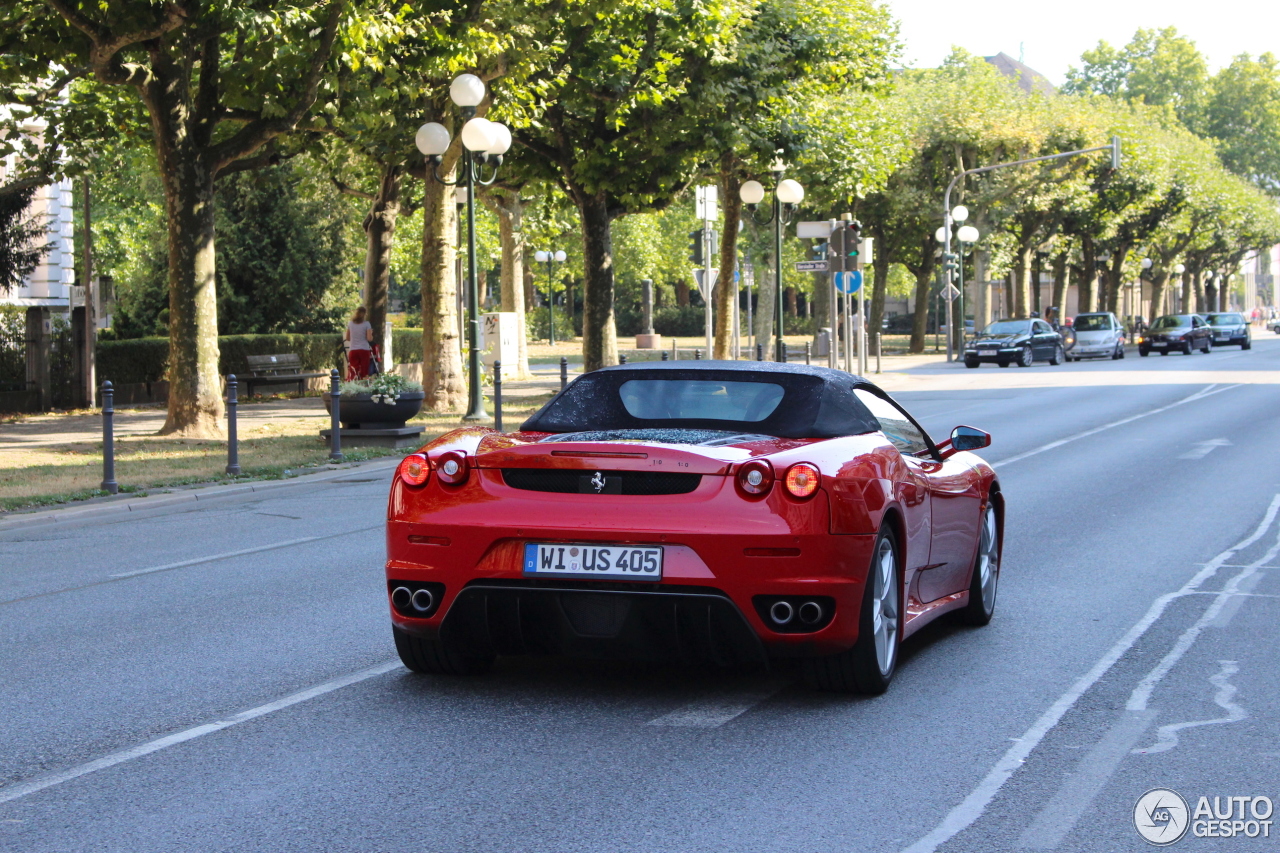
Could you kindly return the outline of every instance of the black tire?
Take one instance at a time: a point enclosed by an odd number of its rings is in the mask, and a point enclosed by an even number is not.
[[[1183,354],[1189,356],[1193,354],[1194,350],[1193,343],[1190,341],[1186,341],[1183,345],[1182,350]]]
[[[972,359],[966,358],[964,361],[965,367],[972,369],[980,367],[980,361],[976,359]]]
[[[1147,348],[1139,347],[1139,353],[1140,357],[1148,357],[1151,351]]]
[[[999,368],[1007,368],[1010,366],[1010,362],[1006,360],[1000,360],[996,362]]]
[[[1247,339],[1241,342],[1241,347],[1242,351],[1251,349],[1251,339]]]
[[[1159,353],[1163,356],[1166,356],[1170,354],[1170,350],[1167,348],[1163,350]]]
[[[804,659],[803,678],[813,688],[825,691],[879,695],[887,689],[896,670],[901,633],[901,578],[895,538],[891,528],[884,527],[877,537],[859,611],[859,638],[851,649],[836,654]],[[887,551],[891,561],[886,573],[890,576],[889,587],[881,589],[881,582],[885,574],[884,558]],[[890,608],[885,607],[884,590],[888,590],[892,599]],[[891,608],[893,616],[886,620],[884,612]],[[881,616],[880,624],[876,622],[877,609]],[[878,636],[884,641],[884,645],[877,645]]]
[[[1052,366],[1056,366],[1068,360],[1060,344],[1056,345],[1053,354],[1049,359],[1048,363]]]
[[[393,626],[393,632],[397,651],[404,665],[413,672],[428,674],[461,676],[482,674],[490,670],[496,657],[492,654],[467,654],[454,645],[437,638],[428,638],[406,632]]]
[[[1205,344],[1201,349],[1202,354],[1208,354],[1211,352],[1213,345],[1211,340],[1206,340]]]
[[[1117,343],[1114,351],[1112,355],[1112,360],[1118,360],[1124,358],[1124,349],[1122,343]]]
[[[967,625],[984,626],[991,621],[995,608],[1000,570],[1000,544],[998,515],[993,504],[989,502],[982,516],[978,550],[971,577],[968,605],[961,613],[961,618]]]
[[[1020,351],[1016,362],[1019,367],[1031,367],[1034,361],[1034,356],[1033,351],[1030,345],[1025,345]]]

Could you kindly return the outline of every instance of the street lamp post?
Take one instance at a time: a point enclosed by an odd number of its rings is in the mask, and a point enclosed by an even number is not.
[[[563,263],[567,256],[563,250],[549,251],[538,250],[535,254],[536,262],[545,262],[547,266],[548,279],[547,286],[547,299],[549,319],[549,343],[554,346],[555,342],[553,288],[553,262]]]
[[[510,131],[503,125],[475,116],[477,107],[485,98],[485,85],[478,76],[463,73],[450,84],[450,98],[460,109],[465,122],[460,133],[464,150],[463,165],[467,209],[468,275],[467,333],[469,352],[469,405],[463,421],[488,421],[481,390],[480,328],[479,317],[478,268],[475,247],[475,184],[487,186],[494,182],[504,154],[509,150],[512,140]],[[415,145],[432,164],[432,177],[443,184],[456,187],[459,182],[444,180],[437,171],[451,143],[450,134],[444,126],[435,122],[427,122],[420,127],[415,136]],[[477,174],[483,166],[492,166],[493,174],[486,180]]]
[[[1180,279],[1186,268],[1184,264],[1178,263],[1173,267],[1173,271]],[[1186,312],[1187,306],[1179,304],[1179,312]],[[1181,287],[1179,286],[1179,300],[1181,300]],[[1179,285],[1182,283],[1179,280]]]
[[[759,223],[774,225],[775,289],[776,309],[775,313],[776,339],[775,361],[782,362],[786,361],[782,280],[782,233],[784,226],[788,224],[795,208],[804,199],[804,189],[796,180],[781,178],[786,166],[779,156],[774,162],[771,170],[775,180],[775,187],[772,213],[768,219],[762,221],[756,215],[757,206],[763,201],[765,194],[764,185],[754,180],[745,181],[740,188],[740,197]]]
[[[965,243],[971,244],[979,239],[979,233],[973,226],[963,225],[969,215],[969,209],[963,205],[958,205],[947,213],[946,223],[935,232],[936,240],[944,245],[942,269],[944,283],[939,295],[946,300],[947,348],[947,362],[953,361],[954,344],[958,344],[960,357],[963,357],[963,348],[966,340],[963,271]],[[953,300],[945,295],[946,286],[951,284],[950,270],[956,269],[957,277],[959,321],[961,328],[958,336],[954,325]],[[959,253],[953,255],[950,251],[951,227],[953,223],[959,225],[956,236],[959,243]]]

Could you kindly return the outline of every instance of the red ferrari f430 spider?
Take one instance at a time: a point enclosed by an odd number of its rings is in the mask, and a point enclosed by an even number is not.
[[[621,365],[581,375],[512,433],[469,427],[445,434],[402,460],[390,489],[387,529],[387,592],[397,649],[407,668],[425,673],[466,674],[485,671],[498,655],[557,654],[686,660],[736,666],[799,657],[806,679],[819,689],[880,693],[894,676],[901,642],[925,624],[951,610],[973,625],[991,620],[1001,568],[1004,505],[994,471],[972,451],[990,445],[989,434],[964,425],[936,444],[910,414],[874,384],[846,373],[812,366],[755,362],[683,361]]]

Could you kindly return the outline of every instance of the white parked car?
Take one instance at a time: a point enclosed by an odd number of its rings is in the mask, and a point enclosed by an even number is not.
[[[1068,361],[1078,361],[1084,358],[1104,358],[1119,359],[1124,357],[1125,331],[1124,326],[1115,314],[1110,312],[1079,314],[1074,319],[1072,327],[1075,334],[1075,343],[1066,353]]]

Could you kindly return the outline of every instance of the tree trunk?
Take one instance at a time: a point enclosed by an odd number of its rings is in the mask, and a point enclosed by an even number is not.
[[[217,326],[214,175],[198,153],[157,141],[159,165],[164,186],[168,234],[169,322],[169,389],[167,419],[159,433],[199,437],[221,437],[223,410],[219,369]]]
[[[1023,246],[1018,248],[1014,265],[1014,315],[1019,318],[1028,317],[1031,310],[1031,280],[1035,246]]]
[[[757,301],[755,314],[753,316],[756,346],[761,347],[766,360],[772,360],[776,351],[776,345],[773,340],[775,304],[775,277],[772,267],[760,266],[764,276],[757,278]],[[751,353],[753,359],[756,354]]]
[[[910,353],[920,353],[924,352],[928,317],[930,306],[930,293],[933,277],[931,267],[921,267],[915,271],[916,284],[915,293],[915,308],[909,349]]]
[[[429,177],[425,182],[423,205],[423,241],[421,287],[423,326],[423,367],[424,409],[440,413],[462,412],[468,401],[468,392],[463,373],[457,307],[457,283],[455,271],[457,219],[454,190]]]
[[[737,241],[739,224],[741,220],[740,182],[736,174],[726,166],[722,171],[720,186],[720,197],[723,215],[723,234],[721,238],[718,280],[715,295],[714,313],[716,321],[713,358],[723,360],[732,359],[735,321],[738,308],[738,285],[734,277],[737,258]]]
[[[536,306],[535,297],[535,276],[532,264],[523,264],[523,284],[522,297],[526,312],[530,311]]]
[[[578,196],[583,240],[585,268],[583,319],[583,349],[584,371],[590,371],[618,363],[614,302],[615,272],[613,264],[611,238],[611,219],[605,192],[590,194],[579,191]]]
[[[1163,305],[1166,287],[1170,277],[1170,273],[1162,269],[1152,280],[1152,291],[1151,312],[1150,321],[1153,322],[1156,318],[1164,313]]]
[[[364,302],[368,313],[367,318],[374,330],[375,340],[381,340],[387,316],[391,256],[400,206],[401,167],[397,165],[385,166],[381,170],[379,188],[364,224],[367,240],[365,267]]]
[[[493,190],[484,193],[481,197],[486,205],[497,215],[502,258],[500,280],[500,310],[516,314],[517,344],[517,363],[511,366],[511,377],[517,379],[527,379],[532,377],[528,366],[527,329],[524,302],[525,262],[525,243],[523,231],[523,203],[518,190]]]
[[[1066,310],[1065,304],[1069,279],[1068,253],[1064,250],[1053,259],[1053,284],[1051,305],[1058,309],[1060,319],[1065,316]]]
[[[676,304],[680,307],[688,307],[690,304],[690,286],[685,280],[678,280],[675,284]]]
[[[1130,247],[1124,246],[1112,257],[1112,264],[1107,277],[1106,300],[1105,307],[1099,310],[1114,312],[1118,312],[1120,292],[1122,288],[1124,259],[1128,253]]]
[[[784,288],[785,300],[785,311],[787,315],[794,317],[799,317],[798,296],[796,288],[792,286],[788,286]]]
[[[1194,292],[1192,286],[1193,274],[1188,270],[1184,270],[1181,276],[1181,309],[1183,313],[1195,313],[1196,307],[1193,298]]]
[[[1096,280],[1097,268],[1095,243],[1090,236],[1083,236],[1081,240],[1081,248],[1082,262],[1084,269],[1093,271],[1092,275],[1087,274],[1080,277],[1078,292],[1078,313],[1088,313],[1095,310]]]
[[[873,278],[871,284],[870,319],[869,334],[882,329],[887,293],[890,262],[889,254],[885,249],[884,228],[873,225],[872,230],[875,250],[873,254]],[[833,312],[829,321],[834,333],[835,323]],[[830,284],[824,288],[829,298]]]
[[[1196,270],[1191,276],[1194,303],[1192,310],[1199,313],[1206,305],[1205,292],[1202,271]]]

